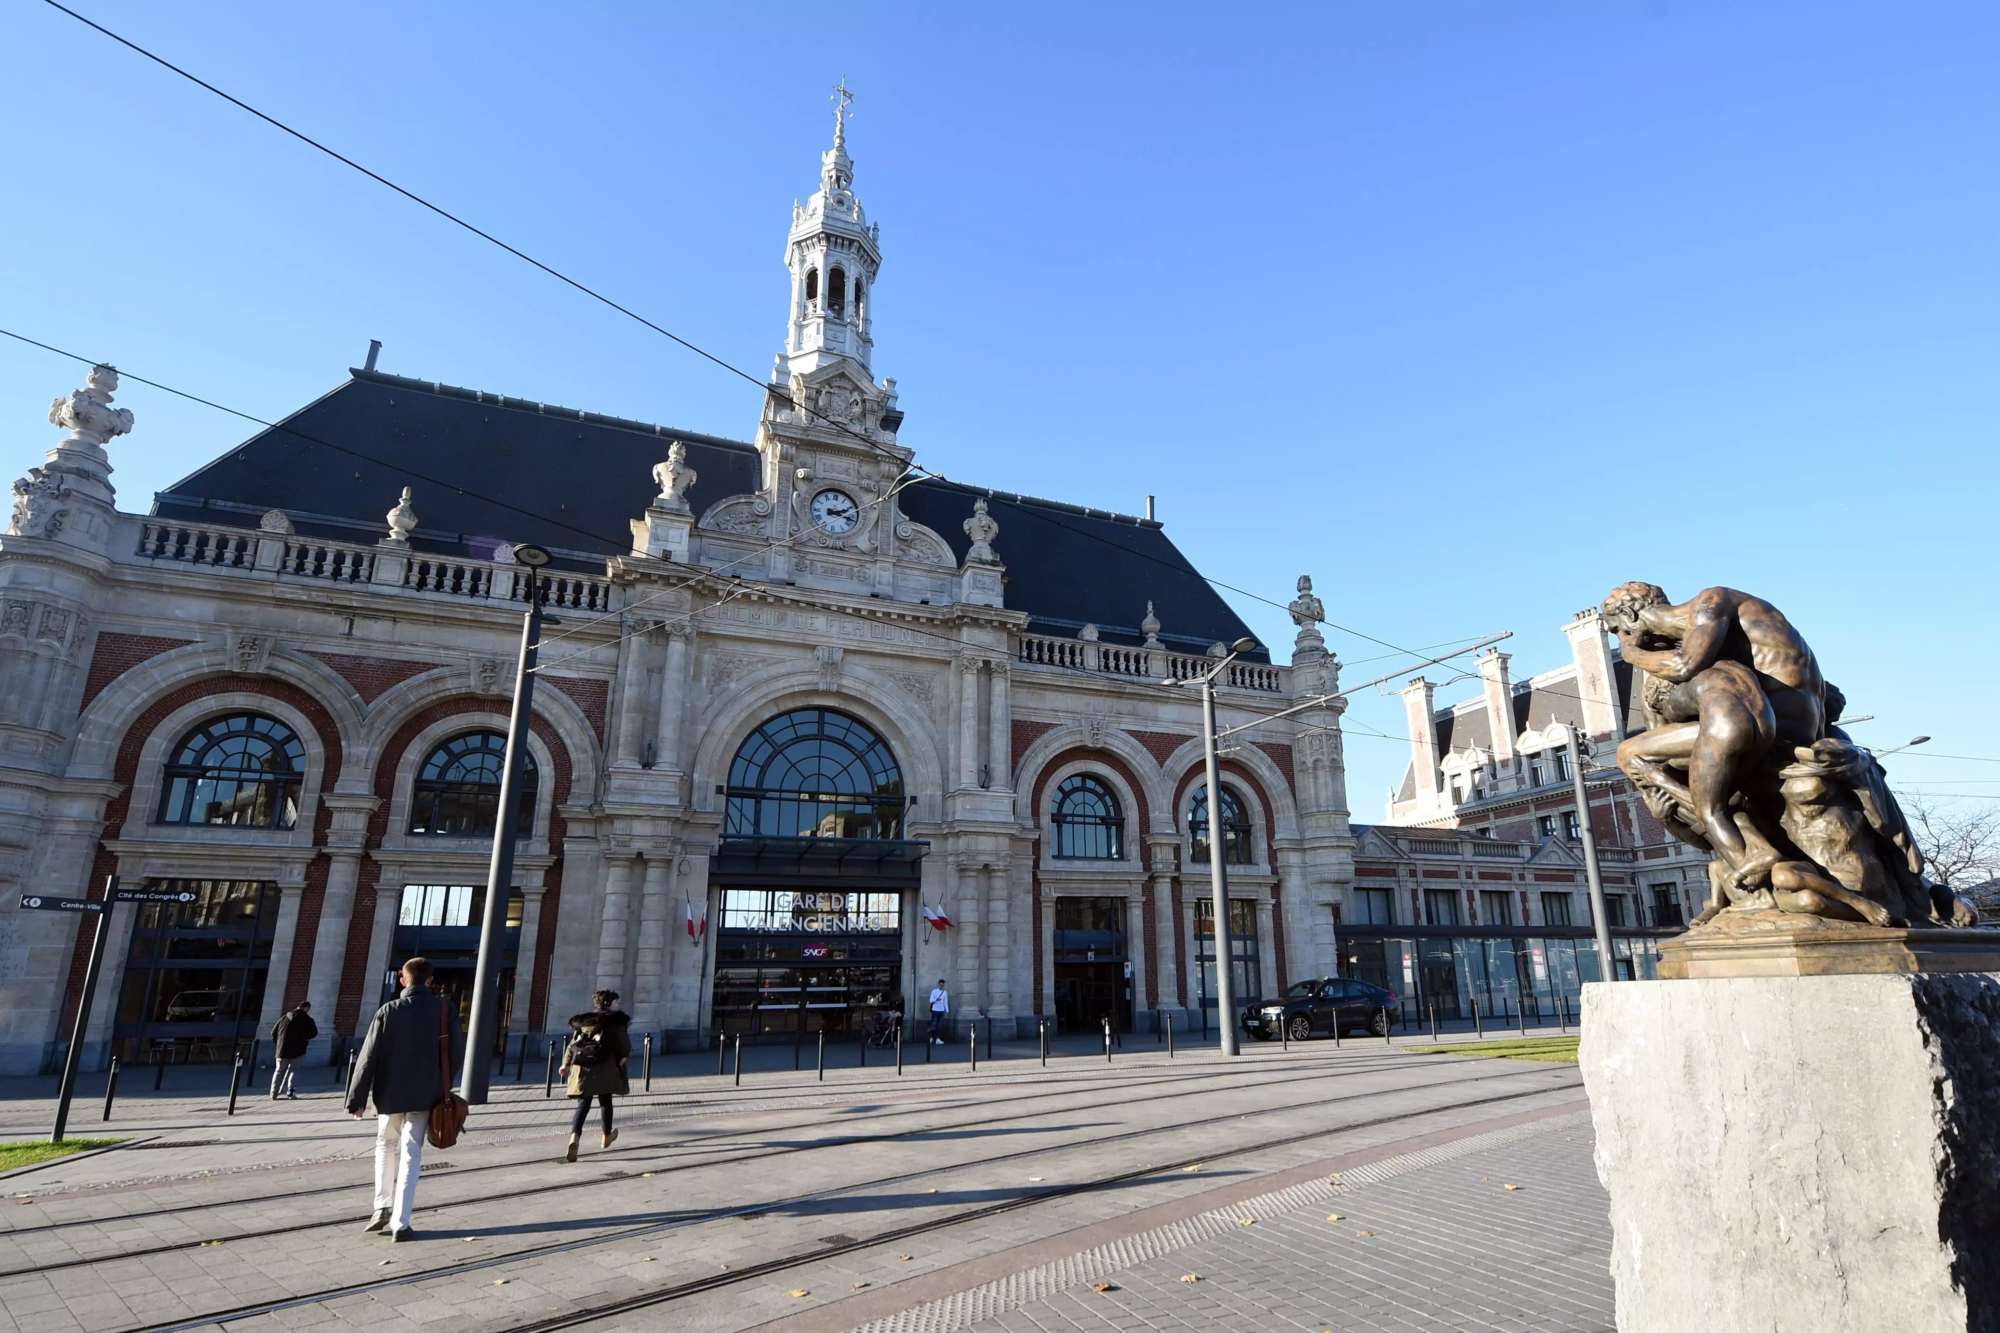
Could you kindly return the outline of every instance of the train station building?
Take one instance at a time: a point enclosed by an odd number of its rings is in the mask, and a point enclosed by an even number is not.
[[[1336,927],[1354,875],[1337,700],[1273,720],[1233,741],[1217,795],[1204,787],[1198,692],[1165,684],[1203,674],[1246,629],[1153,520],[925,478],[909,471],[921,433],[871,366],[880,238],[853,192],[853,165],[838,131],[815,192],[790,219],[788,331],[750,441],[724,439],[390,373],[375,354],[328,393],[131,510],[118,506],[111,464],[136,425],[107,366],[50,409],[63,438],[18,482],[0,570],[0,1069],[47,1068],[80,1001],[89,919],[17,906],[24,892],[101,897],[111,879],[173,898],[109,909],[105,965],[86,1024],[87,1061],[218,1060],[306,1000],[327,1043],[361,1031],[406,955],[426,954],[462,1004],[468,1000],[529,571],[512,556],[526,542],[549,550],[546,630],[505,936],[503,1025],[510,1040],[561,1028],[599,986],[619,990],[639,1029],[686,1048],[730,1032],[776,1041],[855,1033],[900,995],[914,1009],[942,978],[958,1012],[1011,1036],[1049,1018],[1067,1027],[1197,1025],[1215,990],[1206,840],[1222,838],[1232,883],[1226,954],[1246,1000],[1337,969]],[[1338,667],[1305,614],[1295,643],[1232,662],[1219,680],[1220,725],[1248,723],[1337,689]]]

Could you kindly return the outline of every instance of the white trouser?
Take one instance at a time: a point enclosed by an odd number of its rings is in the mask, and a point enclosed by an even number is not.
[[[289,1095],[293,1092],[293,1086],[298,1060],[279,1058],[276,1062],[270,1093],[273,1099]]]
[[[375,1210],[392,1210],[390,1226],[393,1231],[411,1227],[421,1154],[429,1118],[426,1112],[379,1114],[375,1164]]]

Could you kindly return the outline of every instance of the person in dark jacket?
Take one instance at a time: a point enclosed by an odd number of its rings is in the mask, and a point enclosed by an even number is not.
[[[387,1231],[393,1242],[413,1239],[414,1197],[430,1112],[447,1093],[444,1070],[450,1036],[443,998],[428,988],[434,968],[427,958],[411,958],[401,967],[402,992],[375,1012],[353,1070],[346,1097],[347,1110],[359,1120],[371,1099],[378,1118],[374,1214],[365,1231]]]
[[[317,1035],[317,1027],[311,1015],[309,1002],[302,1001],[296,1008],[283,1014],[274,1026],[271,1035],[274,1043],[275,1067],[270,1094],[272,1100],[282,1097],[297,1099],[293,1086],[297,1063],[305,1055],[310,1043]]]
[[[630,1055],[629,1016],[617,1008],[619,996],[615,991],[599,990],[593,994],[593,1011],[572,1017],[563,1063],[568,1095],[577,1101],[565,1159],[571,1163],[576,1160],[582,1132],[593,1098],[601,1105],[602,1147],[608,1149],[619,1135],[613,1124],[613,1097],[630,1093],[626,1065]]]

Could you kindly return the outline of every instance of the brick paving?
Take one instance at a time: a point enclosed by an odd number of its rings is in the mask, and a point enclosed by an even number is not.
[[[428,1152],[414,1246],[358,1234],[367,1210],[369,1127],[344,1118],[330,1092],[225,1118],[211,1095],[120,1102],[119,1129],[190,1147],[115,1151],[0,1182],[12,1199],[0,1209],[0,1330],[216,1328],[203,1318],[248,1305],[270,1307],[228,1323],[230,1329],[502,1330],[714,1278],[727,1285],[596,1322],[591,1327],[736,1331],[764,1326],[832,1333],[1060,1258],[1035,1247],[1082,1250],[1183,1217],[1296,1187],[1329,1158],[1413,1159],[1407,1148],[1573,1113],[1581,1096],[1574,1067],[1416,1056],[1360,1043],[1260,1049],[1226,1067],[1210,1052],[1127,1051],[1113,1068],[1082,1058],[914,1068],[900,1081],[883,1069],[748,1073],[741,1088],[712,1074],[678,1076],[621,1106],[618,1148],[568,1167],[559,1160],[568,1103],[505,1087],[451,1153]],[[1462,1280],[1462,1308],[1425,1294],[1394,1327],[1589,1328],[1605,1265],[1591,1238],[1605,1213],[1575,1133],[1520,1137],[1481,1152],[1522,1155],[1547,1138],[1577,1156],[1583,1173],[1525,1159],[1507,1170],[1544,1173],[1497,1203],[1440,1186],[1474,1158],[1458,1157],[1341,1190],[1382,1213],[1381,1232],[1340,1263],[1396,1260],[1444,1291]],[[1208,1236],[1187,1247],[1218,1275],[1147,1295],[1161,1319],[1197,1300],[1224,1303],[1240,1322],[1146,1323],[1147,1264],[1131,1265],[1131,1309],[1103,1309],[1112,1327],[1288,1328],[1315,1288],[1292,1217],[1280,1209],[1240,1235]],[[1036,1294],[992,1319],[1054,1319],[1063,1301],[1103,1301],[1087,1288]],[[1536,1230],[1517,1264],[1496,1225],[1512,1216]],[[32,1119],[35,1101],[0,1104],[0,1123]],[[1436,1308],[1448,1322],[1408,1322],[1410,1310]],[[1097,1327],[1072,1323],[989,1323],[992,1328]],[[855,1313],[855,1292],[891,1305]],[[1212,1245],[1254,1246],[1209,1259]],[[1491,1309],[1486,1324],[1448,1320]],[[1279,1304],[1258,1315],[1257,1289]],[[777,1271],[731,1277],[778,1259]],[[1416,1179],[1433,1186],[1402,1201]]]

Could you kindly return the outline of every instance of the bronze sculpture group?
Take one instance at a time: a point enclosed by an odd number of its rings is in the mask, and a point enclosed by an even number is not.
[[[1880,926],[1970,927],[1977,919],[1970,905],[1925,878],[1923,856],[1873,754],[1854,743],[1838,724],[1844,700],[1824,679],[1811,649],[1781,612],[1764,600],[1729,588],[1710,588],[1678,606],[1651,583],[1627,583],[1607,596],[1602,607],[1627,663],[1645,674],[1641,694],[1649,727],[1620,744],[1617,759],[1656,817],[1675,837],[1712,853],[1710,903],[1694,924],[1706,926],[1723,913],[1781,913]]]

